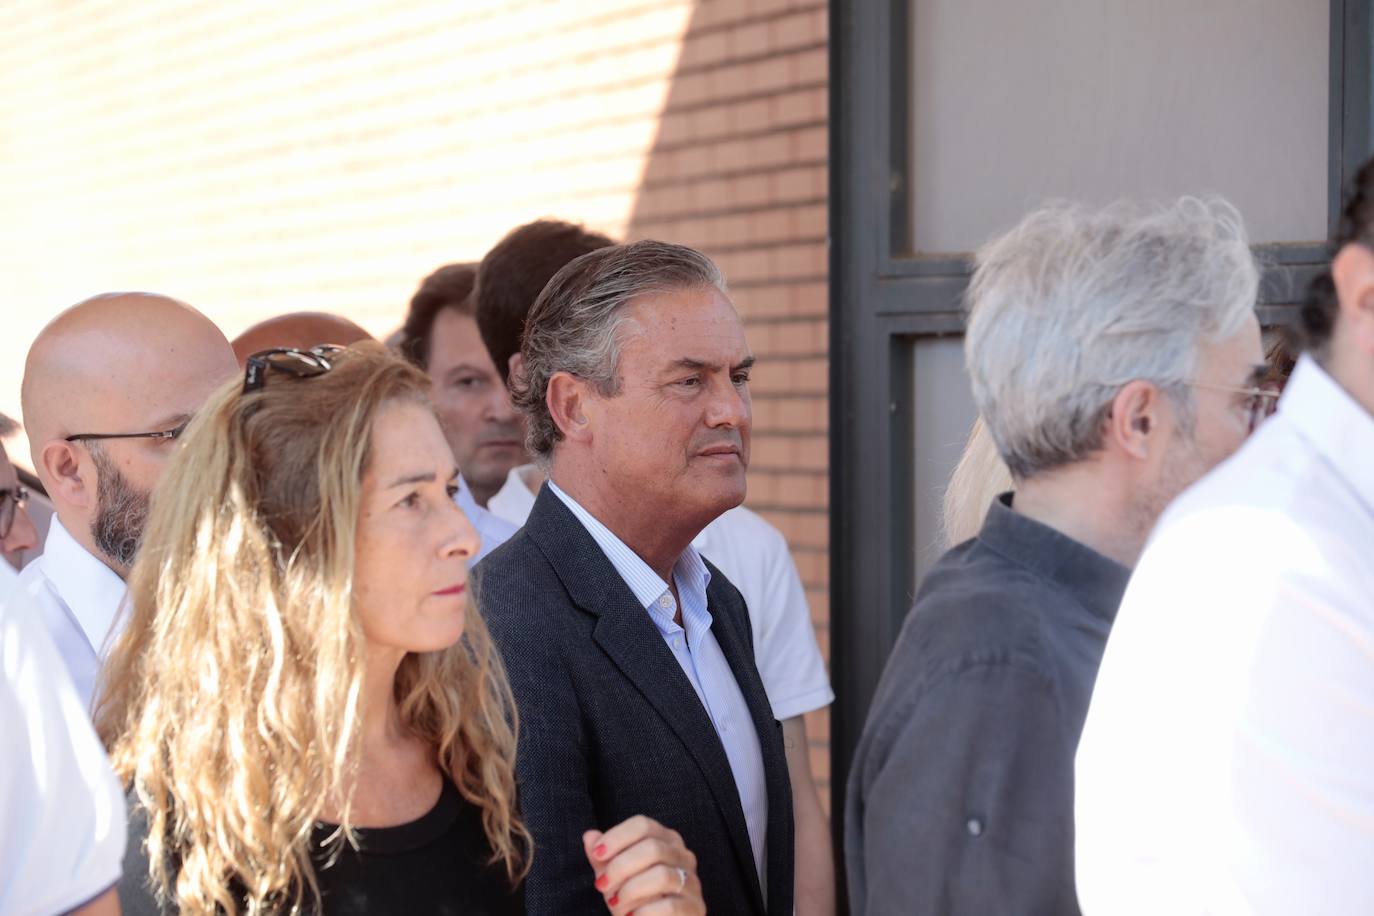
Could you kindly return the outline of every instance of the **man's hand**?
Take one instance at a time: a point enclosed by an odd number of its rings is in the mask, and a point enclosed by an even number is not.
[[[637,815],[603,833],[593,830],[583,834],[584,849],[596,875],[595,886],[603,894],[610,912],[616,916],[634,913],[640,916],[702,916],[706,911],[696,870],[696,857],[684,844],[678,833],[645,816]]]

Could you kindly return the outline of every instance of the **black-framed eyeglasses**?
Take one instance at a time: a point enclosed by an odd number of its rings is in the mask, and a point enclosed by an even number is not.
[[[30,495],[29,491],[20,485],[12,488],[0,488],[0,541],[7,537],[11,532],[18,510],[26,505]]]
[[[308,378],[324,374],[332,368],[335,357],[347,348],[333,345],[323,345],[306,350],[291,348],[274,348],[251,354],[245,362],[244,394],[260,389],[265,383],[270,369],[298,378]]]
[[[189,418],[170,429],[159,431],[128,433],[83,433],[75,434],[64,437],[64,441],[71,442],[97,440],[122,439],[138,439],[175,440],[182,434],[190,421]]]

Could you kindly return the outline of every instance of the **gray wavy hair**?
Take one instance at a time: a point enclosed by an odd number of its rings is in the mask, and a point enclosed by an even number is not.
[[[653,239],[601,248],[574,259],[556,273],[537,298],[527,318],[521,344],[523,371],[510,379],[514,403],[527,419],[527,449],[536,461],[546,468],[562,435],[547,408],[548,381],[558,372],[566,372],[590,382],[606,398],[619,393],[621,385],[619,370],[620,330],[629,319],[626,310],[632,302],[647,295],[708,286],[726,292],[724,276],[710,259],[692,248]]]
[[[1172,399],[1186,435],[1193,429],[1193,398],[1187,381],[1194,376],[1200,347],[1236,334],[1255,307],[1259,275],[1239,212],[1223,199],[1183,197],[1167,205],[1144,206],[1121,201],[1096,212],[1076,205],[1053,204],[1030,214],[1017,227],[981,248],[965,301],[969,315],[965,351],[975,402],[1015,479],[1084,459],[1102,447],[1103,424],[1118,389],[1135,379],[1153,382]]]

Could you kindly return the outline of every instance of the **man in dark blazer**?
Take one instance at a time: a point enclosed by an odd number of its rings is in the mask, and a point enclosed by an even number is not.
[[[620,914],[628,895],[651,883],[673,913],[693,911],[674,894],[685,880],[678,870],[659,866],[618,887],[614,868],[593,886],[587,882],[600,831],[640,814],[679,834],[695,857],[703,898],[710,914],[792,914],[793,845],[790,789],[781,735],[755,667],[746,608],[737,590],[693,549],[690,542],[709,521],[744,500],[751,420],[748,379],[752,358],[718,270],[703,255],[681,246],[648,241],[601,249],[572,261],[551,280],[530,313],[522,345],[523,369],[511,380],[516,401],[528,420],[530,449],[550,475],[523,530],[477,567],[479,606],[504,660],[520,713],[519,803],[535,845],[525,896],[530,914]]]

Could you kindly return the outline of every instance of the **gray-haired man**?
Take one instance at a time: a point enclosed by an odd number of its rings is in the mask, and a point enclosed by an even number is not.
[[[521,346],[523,366],[514,386],[516,405],[527,416],[529,449],[549,474],[524,528],[476,568],[483,613],[503,656],[522,719],[517,771],[522,812],[537,849],[525,890],[530,914],[622,914],[651,899],[666,913],[700,912],[677,896],[688,880],[682,867],[654,869],[620,887],[613,868],[597,884],[604,897],[585,885],[584,833],[642,814],[680,835],[695,857],[703,901],[711,913],[791,914],[794,848],[791,794],[781,735],[754,663],[748,615],[738,591],[691,546],[705,525],[744,499],[751,421],[748,379],[753,360],[719,272],[703,255],[681,246],[647,241],[595,250],[568,263],[545,287],[529,314]],[[595,836],[586,841],[596,865]]]
[[[1077,913],[1073,868],[1073,760],[1098,665],[1131,569],[1158,515],[1175,495],[1239,447],[1268,400],[1255,386],[1264,369],[1254,305],[1258,276],[1238,213],[1223,203],[1184,199],[1164,209],[1140,210],[1122,204],[1097,212],[1062,207],[1040,210],[980,251],[968,298],[967,361],[976,401],[1015,480],[1016,491],[995,501],[978,536],[942,557],[921,588],[879,686],[852,770],[846,814],[850,899],[855,915]]]

